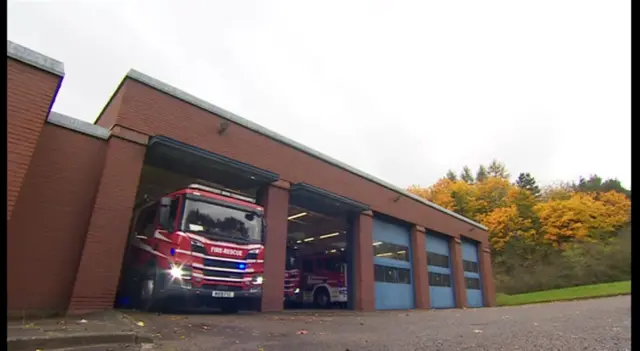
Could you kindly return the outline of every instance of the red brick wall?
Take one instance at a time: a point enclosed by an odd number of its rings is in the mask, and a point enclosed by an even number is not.
[[[493,278],[493,272],[491,258],[491,254],[488,246],[483,245],[479,245],[478,249],[479,253],[481,274],[482,279],[483,293],[484,305],[487,307],[492,307],[496,305],[496,300],[495,281]]]
[[[68,312],[72,314],[108,309],[113,306],[124,254],[132,212],[146,148],[142,145],[136,144],[113,136],[107,141],[105,159],[100,181],[93,206],[81,259],[70,302]]]
[[[416,308],[421,309],[426,309],[430,308],[430,295],[427,264],[426,243],[426,236],[424,228],[413,226],[411,233],[412,259],[412,267],[415,296]]]
[[[59,84],[63,78],[7,57],[7,205],[7,220],[12,219],[12,213],[32,156],[37,144],[40,133],[48,115],[50,107],[57,93]]]
[[[373,220],[371,212],[361,214],[355,219],[354,228],[354,248],[354,279],[352,279],[355,286],[355,298],[354,309],[360,311],[371,311],[375,310],[374,266],[373,249]]]
[[[261,192],[259,197],[260,202],[265,208],[265,217],[267,224],[267,234],[265,244],[265,251],[264,280],[268,283],[263,285],[263,293],[261,307],[261,311],[268,312],[279,311],[283,309],[284,284],[284,271],[286,256],[287,227],[288,223],[287,218],[289,199],[288,184],[283,182],[277,182],[282,186],[269,186]],[[282,285],[277,283],[282,281]]]
[[[113,95],[104,108],[95,124],[110,130],[114,125],[118,115],[126,87],[120,86],[117,94]]]
[[[462,250],[462,245],[460,239],[455,239],[450,241],[450,245],[453,281],[454,290],[456,305],[457,308],[464,308],[467,306],[466,287],[464,276],[464,272]]]
[[[282,179],[292,183],[302,181],[361,202],[370,205],[373,210],[443,233],[458,237],[462,234],[481,242],[487,242],[487,233],[478,229],[471,231],[475,227],[411,199],[404,198],[396,202],[397,193],[282,144],[238,125],[232,125],[223,136],[217,133],[222,118],[158,91],[134,80],[127,79],[113,101],[120,101],[119,112],[116,124],[150,135],[164,135],[280,174]]]
[[[13,217],[8,226],[7,251],[7,292],[8,314],[21,316],[24,310],[29,314],[44,314],[60,312],[66,309],[77,270],[91,212],[104,161],[105,141],[50,124],[45,124],[23,183],[20,195],[14,207]]]

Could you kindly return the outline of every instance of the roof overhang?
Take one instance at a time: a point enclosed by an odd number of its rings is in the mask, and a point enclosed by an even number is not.
[[[291,186],[290,191],[290,203],[296,206],[315,212],[331,216],[344,215],[351,213],[358,213],[369,210],[369,206],[348,198],[327,191],[305,183],[296,183]]]
[[[184,174],[195,178],[213,182],[228,188],[241,190],[254,188],[277,181],[280,177],[276,173],[256,167],[246,163],[187,144],[165,136],[154,136],[148,141],[145,163],[177,173]]]

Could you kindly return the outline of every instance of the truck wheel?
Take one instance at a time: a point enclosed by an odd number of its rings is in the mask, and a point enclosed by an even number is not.
[[[331,303],[330,297],[328,292],[326,289],[322,288],[315,291],[314,296],[314,302],[317,307],[322,308],[329,308]]]
[[[149,271],[143,275],[139,285],[137,301],[137,308],[144,312],[149,312],[160,308],[160,302],[158,296],[158,281],[155,272]]]

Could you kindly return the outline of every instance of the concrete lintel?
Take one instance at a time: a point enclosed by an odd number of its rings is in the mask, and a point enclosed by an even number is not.
[[[62,77],[64,76],[64,65],[62,62],[47,56],[9,40],[7,40],[7,56],[14,59]]]
[[[291,186],[290,182],[289,182],[282,180],[278,180],[272,183],[271,184],[271,185],[285,190],[289,190]]]
[[[97,125],[84,121],[62,114],[57,112],[51,111],[47,118],[47,122],[52,124],[82,133],[91,136],[101,139],[105,140],[109,138],[110,133],[107,129]]]
[[[128,141],[147,146],[149,140],[149,136],[145,134],[122,126],[116,125],[111,130],[111,136],[115,136]]]

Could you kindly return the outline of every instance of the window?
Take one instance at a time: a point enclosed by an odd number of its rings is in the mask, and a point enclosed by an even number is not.
[[[148,238],[152,236],[155,229],[155,221],[157,210],[157,205],[154,204],[142,209],[138,216],[135,226],[134,231],[136,236],[144,236]]]
[[[398,283],[403,284],[411,284],[411,273],[409,269],[398,268]]]
[[[313,261],[309,260],[305,260],[304,262],[303,260],[303,264],[302,271],[308,273],[313,272]]]
[[[432,287],[451,287],[451,278],[449,274],[445,274],[432,272],[429,272],[429,285]]]
[[[374,278],[376,282],[385,282],[385,268],[387,267],[380,265],[375,265],[374,268]]]
[[[376,282],[392,283],[399,284],[411,284],[411,273],[409,269],[392,267],[388,266],[380,265],[374,265],[374,277]]]
[[[481,286],[480,279],[476,278],[465,277],[465,282],[467,290],[468,289],[480,290],[481,288]]]
[[[324,269],[329,272],[338,273],[342,272],[342,264],[339,258],[337,257],[333,257],[330,259],[326,259],[324,263],[325,264]]]
[[[449,268],[450,266],[449,261],[449,257],[448,256],[432,252],[427,252],[427,264],[431,266],[435,266],[445,268]]]
[[[408,247],[406,246],[389,243],[380,241],[373,242],[374,250],[374,256],[382,258],[386,258],[398,260],[403,261],[409,261],[408,251]]]
[[[185,202],[182,228],[186,231],[197,233],[216,240],[222,240],[240,243],[260,243],[262,240],[262,218],[256,213],[247,210],[231,207],[201,198],[188,196]],[[174,204],[172,201],[171,205],[172,217],[176,213],[174,209]],[[176,199],[175,208],[177,210],[178,201]]]
[[[463,267],[465,272],[479,273],[479,266],[477,262],[470,261],[466,260],[463,260]]]
[[[178,209],[180,201],[180,197],[176,197],[171,201],[170,208],[170,221],[172,226],[175,226],[175,221],[178,215]]]

